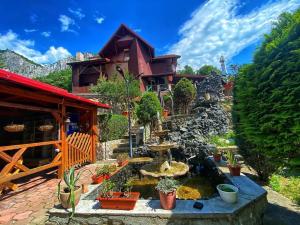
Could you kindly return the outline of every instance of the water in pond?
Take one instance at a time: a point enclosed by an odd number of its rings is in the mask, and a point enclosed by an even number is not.
[[[214,188],[207,178],[202,176],[198,175],[192,178],[184,177],[175,179],[179,181],[180,185],[177,191],[177,199],[193,199],[208,198],[212,196],[215,192]],[[136,178],[132,178],[131,183],[132,181],[133,187],[132,191],[136,191],[141,193],[141,198],[146,199],[159,199],[158,192],[155,187],[160,179],[154,178],[150,178],[146,177],[141,179]]]

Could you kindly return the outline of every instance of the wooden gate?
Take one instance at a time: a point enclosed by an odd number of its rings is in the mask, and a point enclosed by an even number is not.
[[[93,142],[92,141],[92,135],[85,133],[74,132],[74,133],[68,136],[67,138],[67,142],[68,148],[67,146],[68,152],[66,158],[66,165],[67,169],[71,168],[73,166],[81,165],[88,162],[92,162],[93,160],[92,147]]]

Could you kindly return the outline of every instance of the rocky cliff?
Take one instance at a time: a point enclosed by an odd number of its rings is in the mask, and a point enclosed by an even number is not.
[[[17,53],[13,51],[9,50],[0,50],[0,67],[7,70],[23,75],[30,78],[38,76],[43,76],[47,75],[51,72],[63,70],[68,68],[69,67],[67,63],[72,61],[75,60],[71,57],[66,58],[58,61],[58,62],[51,64],[43,65],[36,63]]]

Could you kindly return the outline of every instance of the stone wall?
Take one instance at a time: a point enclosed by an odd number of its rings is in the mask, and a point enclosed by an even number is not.
[[[111,159],[113,154],[113,151],[118,148],[118,146],[125,140],[123,139],[117,139],[119,140],[115,140],[99,143],[97,145],[97,160],[104,160]]]

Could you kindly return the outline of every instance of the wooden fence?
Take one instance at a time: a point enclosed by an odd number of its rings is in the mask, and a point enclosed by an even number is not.
[[[74,133],[68,136],[67,139],[67,146],[68,152],[66,158],[66,169],[68,169],[72,167],[72,166],[76,166],[81,165],[88,162],[92,162],[93,161],[92,154],[92,135],[85,133],[74,132]]]

